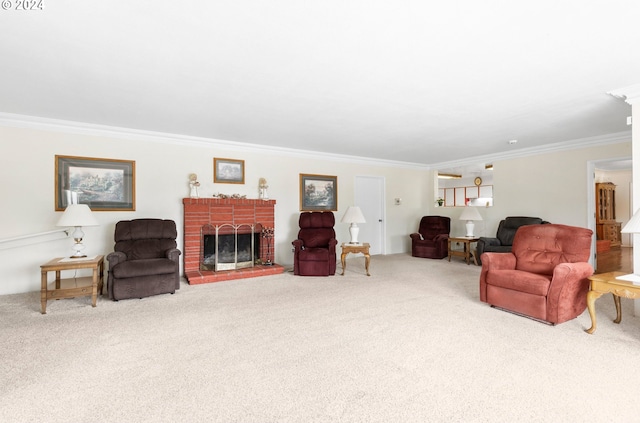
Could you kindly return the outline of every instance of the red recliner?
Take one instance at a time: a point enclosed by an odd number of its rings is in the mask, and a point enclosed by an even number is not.
[[[299,218],[299,229],[298,238],[292,242],[294,249],[294,274],[304,276],[327,276],[335,274],[336,266],[336,249],[337,241],[334,228],[335,222],[335,215],[331,212],[302,212]]]
[[[515,234],[511,253],[483,253],[482,258],[482,269],[480,279],[480,300],[493,306],[554,324],[561,323],[572,319],[583,313],[587,305],[586,298],[589,287],[588,277],[593,274],[593,267],[588,263],[593,233],[590,229],[557,224],[521,226]]]

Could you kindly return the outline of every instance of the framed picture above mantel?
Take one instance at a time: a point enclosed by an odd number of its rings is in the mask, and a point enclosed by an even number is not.
[[[135,161],[112,159],[55,155],[55,211],[64,211],[68,205],[73,203],[86,204],[94,211],[135,211]]]
[[[224,158],[214,158],[214,183],[245,184],[245,173],[244,160],[240,160]]]

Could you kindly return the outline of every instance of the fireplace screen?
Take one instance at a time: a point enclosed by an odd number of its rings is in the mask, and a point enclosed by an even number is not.
[[[237,269],[249,267],[253,267],[255,262],[259,260],[260,256],[260,241],[261,225],[237,225],[225,224],[217,226],[207,225],[202,228],[200,270],[212,270],[216,271]]]

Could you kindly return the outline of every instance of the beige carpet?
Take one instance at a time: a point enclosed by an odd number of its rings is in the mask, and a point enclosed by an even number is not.
[[[468,422],[640,422],[640,319],[631,315],[632,302],[623,299],[623,323],[614,325],[615,309],[610,295],[597,300],[598,328],[593,336],[583,332],[591,323],[587,312],[572,321],[554,327],[488,307],[477,299],[480,268],[455,261],[420,259],[405,255],[373,256],[370,277],[365,276],[361,257],[351,256],[346,275],[323,278],[298,277],[288,274],[194,286],[184,285],[177,294],[114,302],[102,297],[93,309],[89,297],[48,302],[48,315],[40,315],[39,292],[0,297],[0,422]]]

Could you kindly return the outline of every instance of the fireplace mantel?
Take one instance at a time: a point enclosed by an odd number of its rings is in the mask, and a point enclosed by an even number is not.
[[[282,273],[284,269],[281,265],[274,264],[270,266],[261,265],[240,269],[220,271],[200,270],[201,243],[202,239],[201,232],[202,227],[206,225],[216,226],[225,224],[240,225],[260,224],[264,228],[275,228],[275,200],[227,198],[183,198],[184,210],[184,272],[189,284],[198,284],[253,277]],[[267,247],[260,247],[260,257],[262,261],[266,262]],[[271,242],[271,258],[275,257],[275,243]]]

